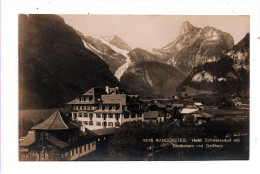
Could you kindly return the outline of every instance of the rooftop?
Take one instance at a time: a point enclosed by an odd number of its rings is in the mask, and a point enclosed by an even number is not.
[[[157,119],[159,116],[159,111],[147,111],[149,112],[144,112],[144,119]]]
[[[35,142],[36,140],[35,132],[33,131],[29,131],[26,137],[21,141],[19,145],[22,146],[29,146]]]
[[[69,119],[69,117],[65,115],[65,114],[58,110],[59,111],[54,112],[51,116],[41,123],[33,127],[32,126],[32,130],[61,130],[72,129],[76,129],[78,128],[77,124],[73,122],[73,121]]]
[[[189,108],[185,108],[181,109],[181,112],[179,113],[184,114],[188,114],[193,113],[197,111],[197,109]]]
[[[99,136],[110,135],[114,133],[116,129],[117,130],[119,129],[117,128],[105,128],[101,129],[91,130],[93,133]]]

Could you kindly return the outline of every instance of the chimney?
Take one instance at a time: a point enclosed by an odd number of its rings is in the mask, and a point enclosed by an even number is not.
[[[108,95],[110,93],[110,89],[109,86],[106,86],[106,91]]]

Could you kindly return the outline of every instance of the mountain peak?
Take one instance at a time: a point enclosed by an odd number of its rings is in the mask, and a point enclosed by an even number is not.
[[[180,35],[181,34],[183,34],[194,29],[195,28],[190,22],[186,21],[181,25]]]
[[[113,39],[117,37],[118,38],[116,35],[109,35],[104,37],[103,38],[103,39],[109,42],[113,40]]]
[[[113,45],[119,48],[124,50],[129,51],[131,50],[131,47],[125,42],[120,38],[118,36],[114,35],[109,35],[102,38],[102,39],[108,42],[108,43]]]

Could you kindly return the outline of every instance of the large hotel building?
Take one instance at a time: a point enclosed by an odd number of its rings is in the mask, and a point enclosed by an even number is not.
[[[96,87],[92,88],[83,94],[67,104],[71,105],[72,109],[70,113],[72,120],[77,121],[81,127],[81,131],[85,131],[85,128],[92,130],[106,128],[111,128],[118,127],[125,122],[138,121],[142,121],[142,117],[140,100],[138,99],[138,95],[131,95],[124,90],[117,87],[113,88],[109,88],[108,86],[105,88],[98,88]]]

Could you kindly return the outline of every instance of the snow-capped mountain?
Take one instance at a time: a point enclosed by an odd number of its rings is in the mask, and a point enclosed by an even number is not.
[[[106,41],[110,44],[122,50],[124,50],[128,51],[128,52],[132,50],[130,46],[125,42],[117,36],[115,35],[109,35],[111,36],[106,36],[102,38],[102,39]]]
[[[191,72],[193,68],[201,64],[208,62],[214,62],[219,60],[225,55],[226,51],[232,49],[234,42],[232,36],[229,34],[216,29],[212,27],[208,27],[200,28],[195,27],[187,21],[182,24],[179,35],[176,40],[168,44],[160,49],[153,49],[153,53],[161,57],[162,59],[167,61],[167,64],[170,64],[179,69],[183,74],[187,75]]]
[[[187,78],[181,83],[177,89],[177,91],[181,92],[185,92],[190,93],[188,92],[192,90],[186,90],[192,88],[193,94],[197,89],[197,92],[202,90],[207,91],[215,92],[219,94],[224,94],[237,95],[243,97],[249,96],[249,33],[244,38],[229,51],[225,55],[223,58],[216,62],[208,62],[202,65],[195,67]]]
[[[85,47],[97,55],[107,64],[108,64],[112,73],[117,75],[116,77],[120,79],[119,74],[117,71],[122,66],[129,63],[128,51],[132,49],[123,41],[118,37],[116,36],[112,36],[101,38],[98,39],[93,37],[84,35],[83,33],[78,31],[78,33],[80,36]]]

